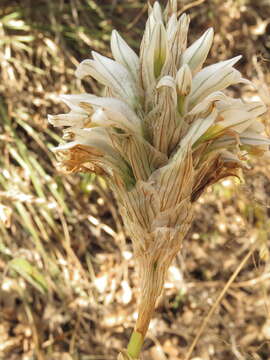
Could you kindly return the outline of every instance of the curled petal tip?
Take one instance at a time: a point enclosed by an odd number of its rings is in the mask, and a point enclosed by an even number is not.
[[[48,121],[49,123],[53,125],[54,125],[54,120],[53,122],[54,118],[54,115],[47,114],[49,115],[47,115]]]
[[[75,76],[80,79],[82,79],[86,76],[91,75],[90,68],[91,70],[92,60],[88,59],[83,61],[77,66],[77,69],[75,71]]]

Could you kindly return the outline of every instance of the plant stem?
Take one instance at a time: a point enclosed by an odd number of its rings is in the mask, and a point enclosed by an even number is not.
[[[144,340],[144,339],[143,335],[135,330],[134,330],[132,334],[127,348],[127,352],[129,356],[133,359],[137,359],[139,356]]]
[[[139,313],[135,328],[132,334],[127,348],[127,352],[129,356],[133,359],[137,359],[140,353],[144,340],[146,334],[153,314],[155,305],[155,298],[154,301],[144,305],[143,307],[141,303],[141,305],[139,309]]]
[[[154,312],[156,301],[162,290],[164,282],[165,275],[167,271],[168,265],[164,262],[157,262],[157,260],[148,259],[142,264],[141,268],[144,270],[141,277],[141,295],[140,302],[138,310],[138,316],[134,330],[132,334],[128,345],[127,352],[128,356],[132,359],[138,359],[144,340],[146,334],[148,330],[149,325]]]

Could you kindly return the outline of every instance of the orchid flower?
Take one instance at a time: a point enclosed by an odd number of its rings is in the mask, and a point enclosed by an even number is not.
[[[168,268],[180,248],[193,219],[194,204],[207,187],[228,176],[238,176],[251,156],[263,156],[269,149],[270,140],[263,134],[264,126],[257,118],[267,110],[261,101],[249,102],[229,97],[224,91],[231,85],[247,82],[234,67],[239,60],[240,56],[203,67],[211,47],[214,35],[213,29],[209,29],[196,41],[187,48],[187,37],[190,18],[185,14],[177,18],[177,0],[169,0],[164,13],[157,1],[150,7],[139,55],[135,53],[116,30],[112,31],[111,48],[114,60],[92,51],[92,58],[83,61],[76,70],[76,76],[81,79],[90,76],[105,86],[105,97],[87,94],[66,95],[61,98],[71,108],[69,113],[49,116],[49,121],[55,126],[65,127],[65,138],[72,140],[56,148],[62,169],[68,172],[93,172],[106,178],[117,199],[126,230],[132,240],[141,287],[138,317],[128,348],[119,355],[119,359],[133,359],[138,358],[157,299],[161,293]]]

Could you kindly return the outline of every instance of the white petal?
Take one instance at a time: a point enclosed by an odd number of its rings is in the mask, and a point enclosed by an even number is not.
[[[109,111],[116,113],[120,116],[124,117],[127,121],[133,123],[135,126],[140,127],[140,120],[132,109],[124,102],[120,100],[115,98],[103,97],[95,97],[89,94],[80,94],[76,95],[63,95],[62,98],[70,107],[72,106],[81,109],[85,113],[87,112],[79,106],[84,103],[96,108],[101,107]]]
[[[82,112],[85,113],[87,112],[78,105],[82,102],[89,102],[89,103],[93,100],[97,99],[98,97],[94,95],[86,93],[81,93],[83,94],[72,94],[62,95],[61,94],[60,99],[72,109],[78,109]]]
[[[140,50],[140,58],[142,59],[149,46],[149,45],[154,27],[156,23],[156,21],[153,16],[154,15],[149,15],[149,17],[146,23],[145,29],[142,40]]]
[[[111,140],[106,131],[102,128],[87,128],[85,129],[74,129],[74,133],[76,136],[76,141],[78,141],[82,144],[91,146],[98,149],[102,148],[107,151],[112,144]]]
[[[234,154],[232,152],[225,150],[220,152],[221,158],[225,164],[227,162],[231,163],[235,163],[239,165],[241,167],[246,167],[248,169],[250,168]]]
[[[249,130],[244,131],[246,132],[241,133],[239,137],[240,143],[244,145],[255,146],[264,146],[269,147],[270,143],[270,139],[269,138],[265,136]],[[236,145],[237,143],[236,139],[227,135],[216,140],[211,146],[212,150],[213,149],[229,148]]]
[[[249,145],[259,146],[260,145],[270,145],[270,139],[262,135],[249,131],[246,131],[240,135],[240,139],[241,143]]]
[[[100,152],[105,155],[112,165],[114,164],[115,167],[119,167],[123,166],[122,162],[123,162],[118,152],[114,150],[113,145],[111,139],[108,134],[107,131],[102,128],[92,128],[88,129],[76,129],[74,132],[75,136],[75,140],[69,143],[62,145],[54,150],[57,151],[67,150],[71,148],[76,145],[83,145],[88,146]]]
[[[179,23],[180,33],[180,37],[181,47],[180,45],[181,51],[184,51],[186,48],[187,42],[187,38],[188,28],[189,30],[190,17],[184,13],[180,16],[180,17],[178,21]]]
[[[139,59],[137,55],[129,46],[119,34],[116,30],[113,30],[111,38],[111,47],[113,56],[115,60],[119,63],[123,65],[129,70],[132,75],[134,80],[137,81],[138,79],[139,69],[140,65],[139,63]]]
[[[250,125],[247,130],[247,131],[251,131],[259,134],[263,132],[265,128],[265,126],[260,121],[255,119]]]
[[[238,83],[242,80],[240,72],[236,70],[232,67],[242,56],[239,56],[232,59],[215,64],[209,66],[205,68],[195,75],[193,79],[192,90],[190,96],[190,106],[193,106],[207,96],[213,92],[222,90],[229,86],[233,84]]]
[[[175,68],[178,69],[180,66],[180,62],[181,56],[186,49],[187,39],[187,35],[189,23],[189,17],[184,14],[180,17],[179,21],[177,21],[177,15],[175,12],[169,19],[167,25],[167,30],[168,46],[170,59],[173,64],[175,64]]]
[[[173,40],[175,40],[175,36],[177,31],[179,27],[179,24],[177,20],[177,16],[178,15],[174,14],[169,18],[167,25],[167,33],[168,41]]]
[[[98,125],[101,126],[110,126],[111,124],[104,110],[100,108],[98,108],[94,113],[91,118],[93,123]]]
[[[227,96],[222,92],[221,91],[217,91],[212,93],[196,105],[188,114],[188,115],[193,116],[203,113],[208,110],[210,105],[213,103],[219,102],[219,100],[227,100]]]
[[[146,55],[147,59],[146,60],[149,67],[149,71],[152,77],[158,78],[160,74],[165,63],[168,52],[168,47],[167,34],[164,26],[162,22],[158,22],[155,26],[153,32],[150,43],[149,48]]]
[[[100,97],[101,98],[97,98],[90,101],[88,102],[91,104],[98,107],[100,106],[109,111],[118,113],[124,117],[130,122],[137,126],[140,126],[140,120],[133,110],[124,102],[118,99],[114,98]]]
[[[110,108],[106,109],[98,108],[93,115],[92,118],[93,123],[99,126],[110,127],[114,127],[122,129],[130,133],[141,135],[141,128],[130,122],[129,122],[125,116],[119,112],[111,110]]]
[[[80,142],[75,140],[76,141],[73,141],[59,145],[51,150],[54,152],[55,152],[55,153],[64,151],[69,150],[75,146],[80,144]]]
[[[97,70],[95,61],[91,59],[85,59],[87,60],[83,60],[78,66],[75,72],[75,76],[79,78],[80,79],[82,79],[87,76],[91,76],[92,77],[102,84],[109,86],[111,85],[104,75],[98,71]]]
[[[86,60],[81,63],[77,69],[76,73],[79,77],[89,75],[93,77],[104,85],[110,87],[112,90],[125,99],[134,106],[138,100],[138,91],[133,81],[131,76],[126,68],[122,65],[114,61],[95,52],[92,53],[94,60]]]
[[[142,47],[143,45],[146,49],[147,48],[154,28],[157,22],[163,22],[162,10],[159,3],[156,1],[152,7],[150,3],[148,3],[148,18],[146,23],[145,30],[142,42]]]
[[[216,118],[218,113],[215,107],[212,111],[206,118],[200,118],[195,121],[194,122],[191,126],[187,133],[181,141],[180,144],[180,148],[177,152],[181,153],[183,150],[187,148],[187,146],[192,146],[208,129],[214,122]]]
[[[154,6],[153,4],[153,9],[151,14],[154,18],[156,22],[164,21],[163,20],[162,10],[160,5],[158,1],[155,1]]]
[[[218,123],[223,127],[230,127],[239,133],[241,133],[248,129],[250,129],[255,122],[254,118],[262,114],[266,111],[265,105],[261,102],[245,103],[239,99],[228,99],[227,100],[217,101],[217,108],[221,117],[223,118],[223,121]],[[259,133],[264,130],[264,126],[260,123],[253,126],[253,128]]]
[[[83,127],[89,116],[86,114],[79,113],[73,112],[69,112],[71,113],[64,114],[52,115],[48,115],[48,121],[54,126],[72,126]]]
[[[265,113],[267,109],[264,103],[260,101],[256,101],[258,102],[252,102],[244,105],[246,106],[248,111],[250,114],[250,116],[255,118]]]
[[[223,119],[224,120],[217,123],[217,124],[223,128],[231,128],[239,133],[240,133],[246,130],[250,125],[253,120],[252,118],[251,120],[250,114],[244,108],[240,109],[235,109],[229,108],[225,110],[221,113],[221,115]]]
[[[211,150],[215,150],[225,148],[231,148],[233,145],[234,149],[236,144],[236,139],[232,137],[227,136],[223,136],[214,141],[211,145]]]
[[[96,96],[91,94],[80,94],[78,95],[61,95],[59,96],[60,100],[64,102],[72,111],[79,113],[86,114],[86,111],[79,106],[79,102],[73,101],[78,98],[83,99],[87,98],[88,100],[96,98]],[[81,101],[83,101],[82,99]]]
[[[189,47],[186,50],[183,54],[181,61],[182,64],[188,64],[192,72],[195,73],[200,69],[206,59],[212,44],[213,40],[214,33],[213,28],[210,28],[196,41]]]

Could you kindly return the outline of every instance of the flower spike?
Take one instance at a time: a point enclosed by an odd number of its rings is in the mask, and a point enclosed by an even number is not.
[[[72,141],[60,145],[56,150],[62,169],[68,172],[92,172],[105,177],[116,197],[127,232],[132,241],[140,278],[141,292],[137,321],[128,348],[119,355],[119,359],[134,359],[138,357],[158,297],[161,293],[168,268],[178,251],[191,224],[194,212],[194,204],[207,187],[228,176],[238,176],[242,168],[248,168],[247,162],[250,157],[260,157],[269,152],[270,140],[264,134],[264,125],[259,119],[266,109],[262,101],[247,102],[227,96],[225,89],[231,85],[247,82],[234,67],[241,56],[203,67],[213,42],[214,32],[211,27],[194,43],[187,47],[189,17],[185,14],[177,17],[177,0],[169,0],[164,13],[157,0],[150,9],[138,56],[116,31],[112,31],[111,48],[114,60],[94,52],[91,59],[84,60],[78,67],[75,74],[80,79],[90,76],[105,86],[105,97],[89,94],[63,95],[62,99],[70,109],[69,113],[49,116],[49,122],[54,126],[65,127],[64,138]]]

